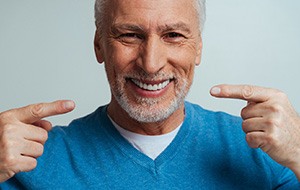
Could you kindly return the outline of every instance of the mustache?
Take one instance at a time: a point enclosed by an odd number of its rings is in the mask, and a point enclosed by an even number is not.
[[[133,72],[127,73],[124,77],[127,79],[147,80],[147,81],[164,80],[174,79],[177,78],[175,73],[167,73],[163,71],[159,71],[159,72],[153,74],[149,74],[144,71],[140,71],[138,72]]]

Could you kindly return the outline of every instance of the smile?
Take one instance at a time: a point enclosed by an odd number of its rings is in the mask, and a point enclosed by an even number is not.
[[[156,84],[147,84],[140,81],[136,79],[131,79],[132,82],[140,88],[144,90],[153,91],[155,91],[163,89],[170,83],[170,79],[160,83]]]

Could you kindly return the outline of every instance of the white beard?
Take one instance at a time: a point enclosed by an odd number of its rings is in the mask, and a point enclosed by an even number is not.
[[[134,104],[131,99],[130,101],[128,97],[124,92],[124,76],[117,76],[117,83],[118,83],[117,87],[112,87],[114,96],[117,101],[122,108],[127,112],[130,117],[139,122],[148,123],[157,122],[165,120],[183,105],[186,96],[189,90],[189,86],[186,79],[181,79],[180,84],[178,81],[174,81],[175,85],[175,98],[173,98],[167,106],[163,106],[166,98],[146,98],[136,97]],[[156,75],[151,79],[159,77],[166,76],[166,75],[161,73]],[[180,78],[176,77],[174,78],[178,80]],[[141,78],[145,78],[142,75]]]

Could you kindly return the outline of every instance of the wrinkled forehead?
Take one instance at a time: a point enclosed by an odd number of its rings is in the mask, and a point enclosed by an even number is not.
[[[173,23],[186,23],[197,28],[199,23],[195,0],[113,0],[109,1],[108,0],[105,8],[106,16],[105,20],[111,23],[129,22],[142,23],[150,26],[153,25],[161,25]]]

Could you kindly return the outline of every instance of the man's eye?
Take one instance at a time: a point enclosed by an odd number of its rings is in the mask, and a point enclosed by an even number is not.
[[[172,43],[179,43],[183,42],[186,38],[185,36],[179,33],[175,32],[170,32],[166,34],[165,34],[163,38],[165,42]]]
[[[120,34],[119,37],[118,37],[121,42],[129,44],[137,44],[141,43],[141,40],[143,40],[143,36],[139,34],[135,33],[122,33],[124,34]]]
[[[141,39],[141,36],[135,33],[126,33],[122,34],[118,37],[123,38],[136,38]]]
[[[171,32],[167,34],[166,37],[169,38],[174,38],[185,37],[183,35],[175,32]]]

